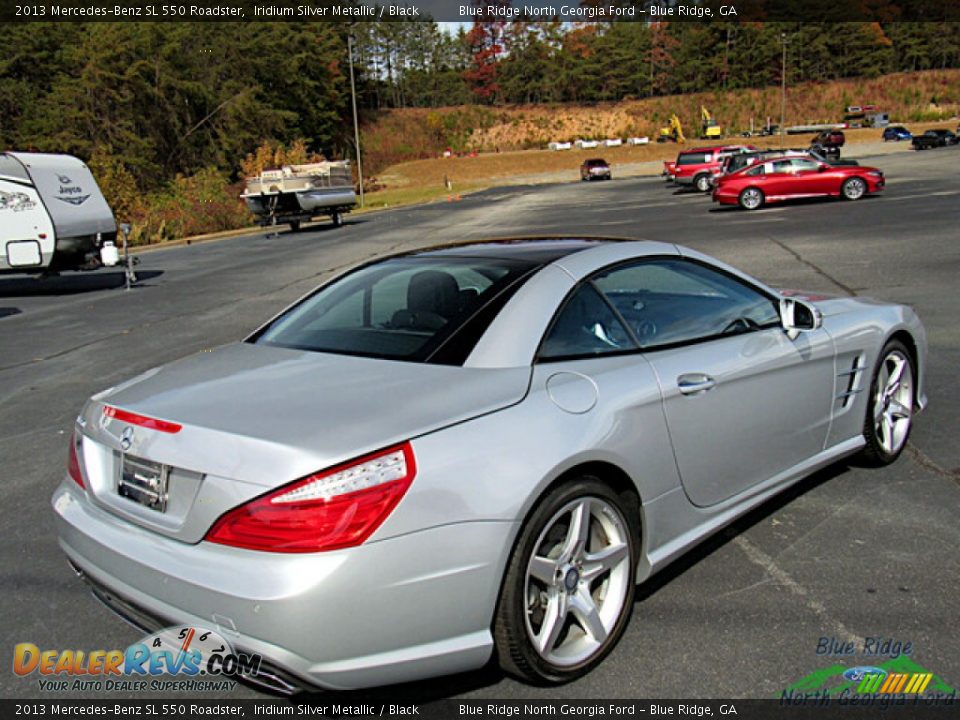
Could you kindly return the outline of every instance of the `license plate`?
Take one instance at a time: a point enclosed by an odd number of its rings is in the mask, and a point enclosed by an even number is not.
[[[118,493],[122,496],[156,511],[165,513],[167,502],[169,467],[155,462],[122,454],[121,474],[118,483]]]

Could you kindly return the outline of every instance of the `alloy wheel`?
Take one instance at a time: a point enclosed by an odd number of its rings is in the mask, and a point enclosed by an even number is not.
[[[851,178],[844,183],[843,189],[843,193],[846,198],[850,200],[856,200],[861,198],[866,192],[866,184],[861,178]]]
[[[749,188],[741,193],[741,203],[743,207],[749,210],[753,210],[759,208],[763,201],[763,196],[761,191],[755,188]]]
[[[877,441],[884,452],[889,455],[897,455],[906,441],[912,420],[912,410],[914,399],[914,387],[912,367],[905,355],[898,350],[892,350],[882,361],[877,378],[875,394],[873,401],[873,418]]]
[[[621,616],[628,593],[631,557],[627,524],[618,509],[600,497],[584,496],[571,501],[554,514],[538,537],[527,566],[524,587],[526,603],[526,628],[529,640],[541,658],[558,667],[581,665],[603,648]]]

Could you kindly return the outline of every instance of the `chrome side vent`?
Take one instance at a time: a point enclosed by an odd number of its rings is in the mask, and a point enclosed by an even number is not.
[[[861,353],[854,356],[845,363],[838,363],[839,367],[847,368],[837,373],[838,382],[834,385],[839,390],[834,399],[838,404],[836,410],[843,410],[848,408],[852,403],[856,395],[862,392],[864,371],[867,370],[865,356]]]

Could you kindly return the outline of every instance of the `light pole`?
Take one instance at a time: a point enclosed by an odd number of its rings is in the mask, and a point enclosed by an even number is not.
[[[780,135],[780,149],[784,150],[785,120],[786,98],[786,69],[787,47],[787,36],[786,32],[781,32],[782,52],[781,87],[781,112]]]
[[[360,144],[354,75],[353,58],[353,38],[352,34],[348,34],[349,71],[350,75],[351,94],[356,158],[357,164],[359,184],[360,208],[364,207],[364,191]]]

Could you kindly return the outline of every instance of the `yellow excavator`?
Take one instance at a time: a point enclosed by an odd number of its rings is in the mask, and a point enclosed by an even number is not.
[[[676,114],[672,114],[669,119],[669,125],[665,127],[660,128],[657,139],[657,143],[664,143],[668,141],[679,143],[684,143],[685,141],[681,122]]]
[[[717,139],[722,137],[722,128],[716,122],[708,110],[705,106],[701,106],[702,129],[701,136],[702,139]]]

